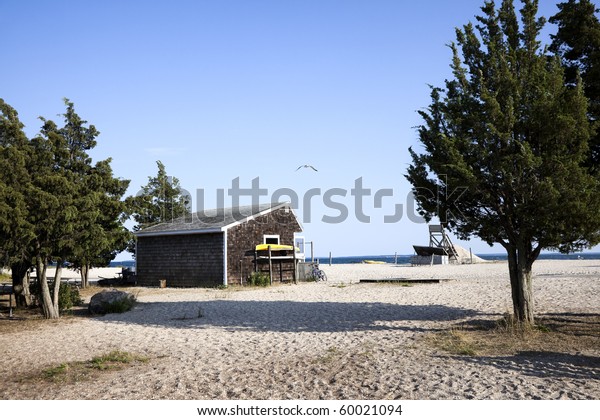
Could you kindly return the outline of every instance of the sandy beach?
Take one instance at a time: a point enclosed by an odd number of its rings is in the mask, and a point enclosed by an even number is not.
[[[496,320],[512,308],[506,263],[475,264],[477,265],[418,267],[366,264],[322,266],[330,280],[320,283],[285,284],[268,288],[198,289],[133,289],[140,302],[131,312],[94,317],[66,317],[56,322],[35,322],[23,331],[10,331],[0,334],[1,399],[600,399],[600,348],[566,353],[525,353],[494,356],[455,356],[431,345],[425,337],[465,322]],[[600,261],[586,260],[542,261],[534,265],[534,292],[537,315],[577,314],[583,316],[600,315]],[[63,363],[86,360],[117,349],[149,357],[149,362],[103,374],[89,383],[49,383],[22,379]],[[396,277],[419,279],[442,278],[448,281],[404,287],[398,284],[363,284],[358,280]]]

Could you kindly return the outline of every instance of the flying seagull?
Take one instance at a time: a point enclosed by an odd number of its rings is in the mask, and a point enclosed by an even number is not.
[[[309,168],[314,170],[315,171],[319,171],[311,165],[305,164],[300,166],[295,170],[297,171],[303,168]]]

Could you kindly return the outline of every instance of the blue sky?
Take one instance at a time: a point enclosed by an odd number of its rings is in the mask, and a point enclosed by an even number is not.
[[[115,175],[131,180],[130,194],[134,194],[156,171],[156,160],[161,160],[187,191],[204,189],[206,207],[216,207],[216,190],[230,188],[237,177],[242,188],[249,188],[254,177],[269,192],[261,201],[269,201],[276,189],[291,188],[302,198],[309,189],[320,188],[322,194],[311,199],[311,222],[303,222],[305,238],[314,241],[317,255],[411,254],[413,244],[427,244],[427,227],[406,218],[407,197],[410,187],[403,176],[410,161],[407,148],[418,143],[415,127],[421,122],[416,111],[429,105],[429,84],[440,86],[449,74],[450,52],[446,45],[454,40],[454,28],[474,20],[483,0],[361,1],[127,1],[53,1],[1,0],[0,36],[3,41],[0,75],[0,96],[17,110],[31,137],[39,131],[38,115],[55,120],[64,111],[63,96],[73,101],[80,116],[96,126],[101,133],[93,157],[97,160],[112,156]],[[382,208],[374,208],[372,196],[364,198],[364,214],[371,218],[368,224],[354,218],[355,204],[350,192],[360,177],[364,187],[374,191],[392,189],[394,197],[383,197]],[[338,211],[323,205],[323,194],[332,187],[347,190],[347,196],[334,198],[350,210],[345,223],[323,224],[322,216],[338,216]],[[480,253],[501,252],[475,239],[462,244]],[[384,223],[384,216],[394,213],[396,203],[404,205],[404,217],[398,223]],[[557,11],[553,1],[541,0],[539,13],[548,17]],[[319,171],[295,169],[305,163],[314,165]],[[302,220],[307,216],[301,207],[298,212]]]

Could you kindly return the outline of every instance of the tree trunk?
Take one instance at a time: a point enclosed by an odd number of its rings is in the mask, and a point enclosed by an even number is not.
[[[36,267],[38,283],[39,281],[41,306],[43,314],[46,319],[59,319],[58,307],[54,305],[50,292],[48,283],[46,275],[47,265],[47,261],[43,261],[39,257],[36,262]],[[58,283],[60,285],[60,279]],[[56,287],[56,280],[55,285]]]
[[[87,288],[89,284],[89,274],[90,268],[88,264],[82,264],[81,269],[80,267],[81,287],[83,288]]]
[[[54,285],[53,304],[55,312],[59,315],[59,294],[62,277],[62,270],[63,260],[58,260],[55,273]]]
[[[11,265],[11,272],[13,288],[17,307],[29,307],[32,303],[32,297],[30,293],[28,271],[31,264],[27,262],[19,262]]]
[[[508,259],[513,305],[513,313],[517,322],[530,326],[534,324],[534,306],[532,288],[532,277],[531,279],[533,261],[528,257],[528,253],[524,247],[512,248],[508,250]]]

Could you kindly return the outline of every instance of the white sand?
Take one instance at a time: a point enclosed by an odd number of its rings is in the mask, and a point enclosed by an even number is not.
[[[512,306],[505,262],[481,265],[406,267],[387,265],[322,265],[329,278],[329,282],[278,286],[265,289],[224,290],[192,289],[137,289],[140,303],[132,312],[93,318],[43,323],[39,329],[1,335],[0,398],[85,399],[506,399],[600,399],[600,350],[576,355],[561,354],[484,357],[451,356],[422,341],[424,335],[466,320],[497,319]],[[534,266],[536,313],[600,313],[600,261],[540,261]],[[14,380],[65,362],[83,360],[117,349],[150,356],[150,362],[142,366],[105,374],[93,383],[50,385]],[[360,278],[450,278],[454,281],[408,287],[382,284],[357,284]]]
[[[116,278],[118,274],[122,272],[122,268],[118,267],[106,267],[102,268],[95,268],[91,269],[88,275],[88,280],[93,281],[104,278]],[[72,280],[79,281],[81,277],[79,272],[75,270],[63,268],[61,273],[61,277],[63,280]],[[47,277],[53,278],[55,275],[56,268],[48,268],[46,273]]]

